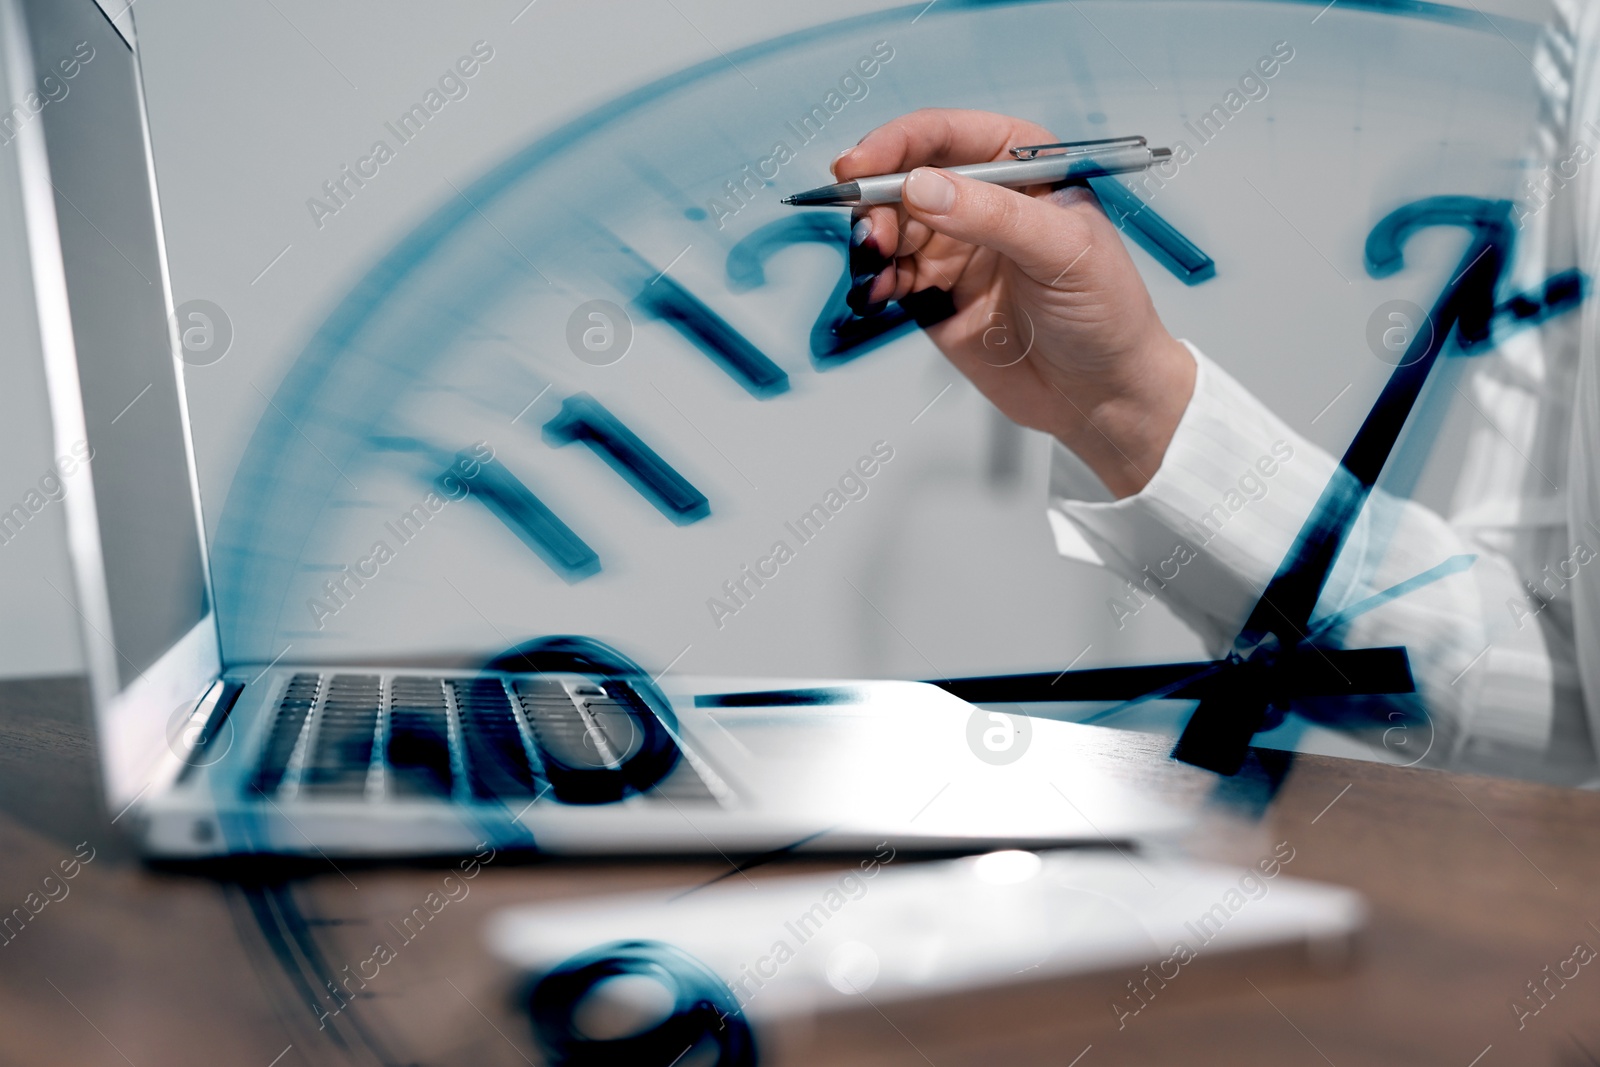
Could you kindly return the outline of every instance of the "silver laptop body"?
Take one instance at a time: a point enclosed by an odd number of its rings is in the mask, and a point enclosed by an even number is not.
[[[63,496],[106,803],[118,825],[134,828],[151,856],[198,857],[250,852],[388,856],[477,852],[485,845],[560,853],[754,853],[787,848],[850,849],[880,845],[961,849],[1123,840],[1174,826],[1173,817],[1110,779],[1092,753],[1105,748],[1104,731],[980,710],[930,685],[906,682],[855,683],[812,705],[708,700],[730,689],[783,689],[781,683],[676,679],[665,688],[614,650],[587,638],[555,638],[495,670],[226,663],[219,637],[131,13],[113,23],[92,0],[0,0],[0,31],[8,98],[21,100],[78,55],[67,98],[13,123],[6,179],[23,214],[56,453],[81,457]],[[1029,737],[1020,759],[997,759],[985,737]]]

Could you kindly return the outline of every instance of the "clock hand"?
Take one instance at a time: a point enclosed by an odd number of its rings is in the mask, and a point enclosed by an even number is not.
[[[1536,325],[1574,308],[1582,301],[1588,289],[1588,279],[1579,269],[1571,269],[1552,275],[1535,294],[1519,293],[1497,306],[1494,315],[1496,322],[1505,321],[1510,322],[1510,329],[1496,334],[1497,341],[1517,329]]]
[[[1349,447],[1282,564],[1251,613],[1234,645],[1241,655],[1308,660],[1300,650],[1311,618],[1341,548],[1376,482],[1447,338],[1453,333],[1464,352],[1488,339],[1499,277],[1507,265],[1515,236],[1510,222],[1511,202],[1443,195],[1415,202],[1392,211],[1370,232],[1365,250],[1370,274],[1387,277],[1402,267],[1402,243],[1419,228],[1441,225],[1461,225],[1474,233],[1458,272],[1436,300],[1430,315],[1431,329],[1418,332]],[[1227,774],[1235,774],[1244,763],[1249,741],[1265,721],[1269,701],[1256,697],[1201,700],[1172,753],[1176,759]],[[1328,653],[1308,644],[1324,660]]]
[[[1478,557],[1473,554],[1460,554],[1448,558],[1437,565],[1363,599],[1350,607],[1317,622],[1307,634],[1308,641],[1345,626],[1357,617],[1441,579],[1468,570]]]
[[[1216,670],[1219,678],[1191,718],[1173,753],[1175,758],[1230,775],[1242,766],[1250,739],[1266,721],[1268,705],[1292,700],[1296,688],[1263,679],[1331,672],[1339,677],[1338,692],[1411,692],[1415,687],[1402,649],[1398,659],[1358,661],[1347,657],[1350,650],[1325,650],[1309,643],[1306,631],[1335,559],[1380,473],[1453,326],[1462,351],[1486,341],[1495,312],[1494,293],[1513,244],[1509,202],[1466,197],[1434,197],[1398,208],[1376,226],[1366,242],[1369,271],[1380,278],[1400,269],[1403,240],[1423,225],[1462,225],[1476,231],[1458,272],[1435,303],[1429,331],[1419,332],[1354,439],[1279,570],[1253,610],[1235,646],[1240,652],[1203,670]],[[1135,668],[1121,679],[1138,688],[1126,695],[1136,696],[1173,685],[1171,675]],[[1032,685],[1017,683],[1020,691],[1041,685],[1043,676],[1024,677]],[[1355,681],[1340,666],[1341,662],[1355,672]]]
[[[1241,686],[1270,694],[1273,699],[1344,695],[1361,695],[1410,691],[1411,683],[1407,654],[1402,647],[1326,651],[1326,658],[1308,658],[1290,670],[1281,665],[1230,658],[1221,660],[931,680],[927,682],[971,703],[1057,702],[1168,699],[1203,699],[1214,695],[1239,693]],[[819,687],[697,695],[697,707],[797,706],[851,703],[863,698],[860,688],[845,686]]]
[[[1321,496],[1296,541],[1241,633],[1240,643],[1253,645],[1273,633],[1283,642],[1299,640],[1326,583],[1335,558],[1372,489],[1437,358],[1455,325],[1462,350],[1486,340],[1496,284],[1508,261],[1514,239],[1508,201],[1488,201],[1466,197],[1433,197],[1395,210],[1375,227],[1366,243],[1369,272],[1380,278],[1395,273],[1401,267],[1401,244],[1410,233],[1425,226],[1460,225],[1477,231],[1462,259],[1462,269],[1435,302],[1429,317],[1434,328],[1417,334],[1340,461],[1340,469]]]

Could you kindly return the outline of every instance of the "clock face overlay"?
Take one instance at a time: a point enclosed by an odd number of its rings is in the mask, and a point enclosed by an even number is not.
[[[835,620],[809,612],[820,599],[851,598],[863,629],[892,636],[903,616],[893,590],[991,566],[983,554],[948,559],[945,574],[898,574],[917,529],[902,518],[937,476],[942,434],[967,389],[899,306],[866,321],[842,308],[847,213],[782,207],[779,197],[826,181],[828,161],[878,123],[921,106],[975,107],[1032,118],[1067,140],[1140,134],[1175,151],[1175,165],[1122,184],[1215,261],[1216,275],[1190,286],[1141,248],[1133,254],[1172,333],[1192,339],[1316,442],[1339,454],[1396,366],[1368,343],[1369,322],[1387,301],[1429,307],[1458,264],[1464,236],[1441,229],[1412,237],[1399,273],[1373,279],[1362,264],[1368,232],[1397,206],[1435,196],[1511,197],[1533,110],[1532,27],[1428,5],[1078,1],[914,6],[818,27],[700,63],[577,118],[456,189],[349,288],[298,355],[256,425],[219,520],[211,556],[227,661],[383,658],[442,653],[478,660],[542,633],[595,634],[659,667],[694,645],[693,669],[734,673],[751,643],[792,649],[792,675],[814,674],[806,645]],[[1034,661],[928,665],[923,675],[1045,667]],[[1061,608],[1114,618],[1097,599]],[[979,623],[951,603],[952,626]]]

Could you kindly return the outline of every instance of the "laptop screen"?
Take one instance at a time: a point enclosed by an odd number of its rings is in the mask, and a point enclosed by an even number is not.
[[[204,617],[209,609],[203,557],[184,438],[178,377],[169,337],[168,313],[133,52],[92,0],[27,4],[37,77],[50,81],[39,118],[44,126],[70,304],[87,438],[75,446],[80,458],[90,455],[107,591],[120,688],[126,688]]]

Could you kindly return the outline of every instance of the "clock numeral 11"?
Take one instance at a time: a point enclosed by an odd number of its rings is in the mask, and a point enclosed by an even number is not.
[[[464,451],[450,472],[463,480],[471,493],[503,522],[531,549],[567,582],[573,583],[601,571],[599,555],[558,517],[521,481],[496,459],[482,460]]]
[[[663,274],[648,284],[635,299],[636,305],[642,310],[663,320],[715,362],[756,399],[765,399],[789,390],[788,374],[738,331],[697,297]]]
[[[585,392],[564,399],[560,413],[543,425],[542,434],[545,441],[554,447],[581,440],[676,525],[686,525],[710,515],[710,506],[706,497],[593,397]]]

